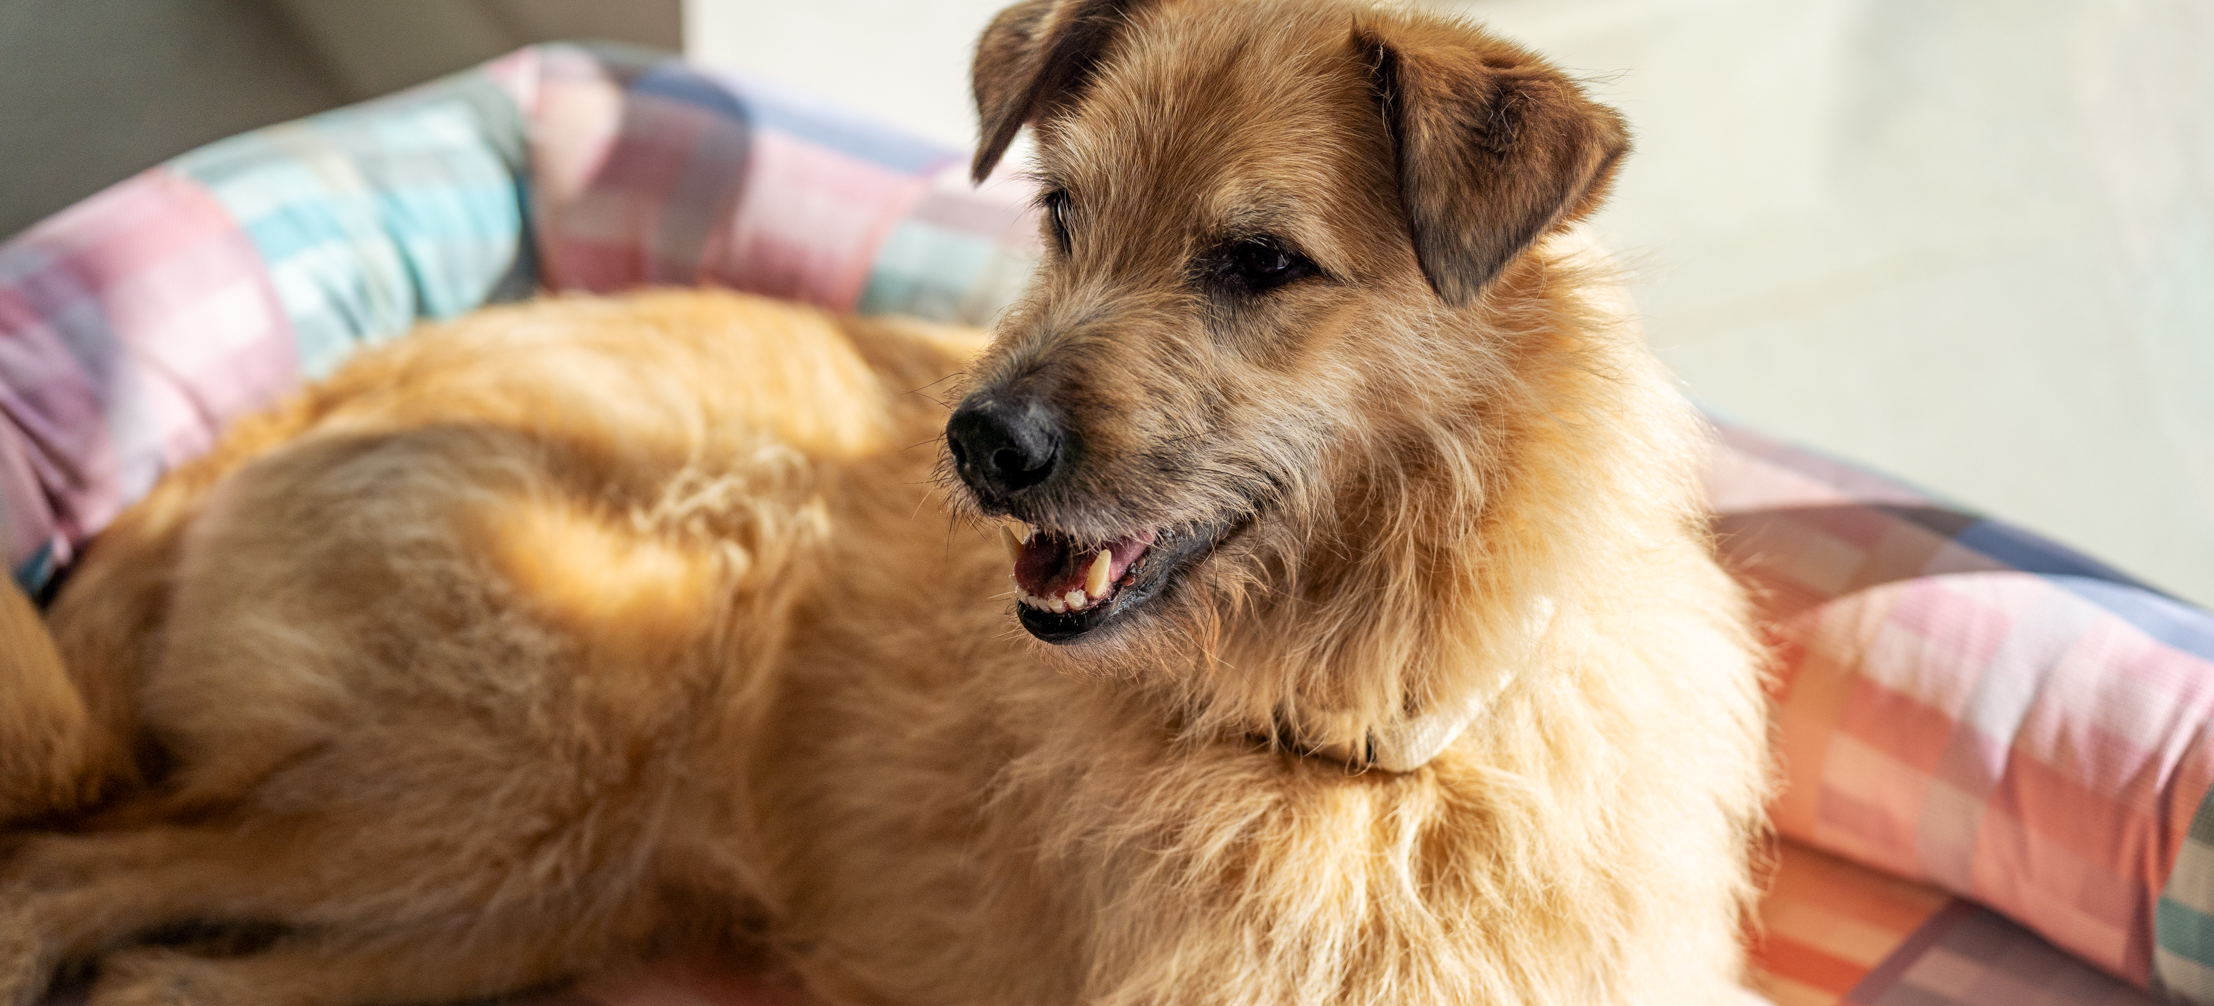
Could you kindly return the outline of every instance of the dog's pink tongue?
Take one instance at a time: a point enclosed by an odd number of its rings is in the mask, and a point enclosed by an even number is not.
[[[1037,596],[1058,597],[1078,589],[1085,589],[1099,551],[1106,550],[1110,556],[1107,583],[1115,584],[1156,538],[1155,532],[1147,532],[1098,545],[1080,547],[1064,536],[1040,530],[1021,549],[1014,566],[1014,579],[1024,591]]]

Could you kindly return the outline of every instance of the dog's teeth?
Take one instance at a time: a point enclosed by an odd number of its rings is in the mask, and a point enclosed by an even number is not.
[[[1001,541],[1007,552],[1011,561],[1019,561],[1023,544],[1010,525],[1002,523],[999,527]]]
[[[1088,598],[1084,590],[1076,589],[1068,592],[1063,599],[1070,610],[1080,610],[1085,604]]]
[[[1054,613],[1065,613],[1067,610],[1067,605],[1062,598],[1056,597],[1048,599],[1046,607]]]
[[[1026,545],[1036,535],[1036,529],[1026,522],[1018,520],[1014,522],[1017,529],[1018,542]]]
[[[1112,562],[1110,550],[1104,549],[1098,552],[1089,569],[1083,592],[1093,598],[1104,597],[1108,585]]]

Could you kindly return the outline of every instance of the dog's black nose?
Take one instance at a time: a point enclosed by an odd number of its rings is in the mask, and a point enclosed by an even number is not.
[[[963,481],[987,501],[1004,500],[1042,483],[1053,473],[1066,439],[1061,425],[1046,405],[1034,398],[982,392],[965,399],[947,423],[947,440],[954,463]]]

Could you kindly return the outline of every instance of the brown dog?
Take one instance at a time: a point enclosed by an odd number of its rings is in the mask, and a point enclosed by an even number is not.
[[[60,655],[15,650],[0,760],[0,814],[20,822],[0,878],[0,1006],[29,1006],[68,961],[97,960],[95,1004],[392,1004],[498,994],[685,948],[751,948],[837,1003],[1712,1003],[1734,996],[1747,865],[1763,796],[1763,715],[1738,594],[1709,557],[1692,473],[1701,436],[1565,228],[1596,205],[1627,142],[1618,119],[1533,55],[1461,25],[1317,0],[1031,0],[999,16],[978,51],[982,175],[1025,123],[1038,129],[1049,259],[986,349],[966,332],[845,319],[730,295],[667,293],[500,308],[376,351],[163,484],[99,541],[49,616]],[[965,370],[967,396],[951,414],[916,390]],[[188,923],[226,945],[146,945]]]

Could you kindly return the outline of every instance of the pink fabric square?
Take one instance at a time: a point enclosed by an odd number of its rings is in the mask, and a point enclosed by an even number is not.
[[[1815,841],[1910,879],[1924,875],[1915,851],[1930,775],[1844,733],[1835,734],[1823,763]]]
[[[1890,625],[1911,634],[1920,646],[1910,662],[1871,664],[1866,670],[1892,682],[1902,682],[1907,676],[1927,680],[1962,672],[1979,673],[2006,640],[2014,625],[2015,615],[2007,602],[2013,599],[1938,578],[1909,580],[1895,587],[1902,595],[1892,613]]]
[[[745,189],[706,269],[710,279],[736,288],[809,303],[835,310],[849,310],[858,302],[877,250],[893,226],[908,213],[925,190],[925,179],[899,173],[769,130],[760,130],[755,137]]]
[[[1956,723],[1946,710],[1934,707],[1865,676],[1857,676],[1849,687],[1838,730],[1923,775],[1933,775],[1953,738]]]
[[[2147,892],[2134,879],[2115,876],[2099,861],[2082,856],[2009,814],[1996,810],[1985,817],[1976,850],[1974,888],[1964,893],[2038,930],[2060,946],[2112,972],[2124,975],[2143,975],[2149,970],[2151,947]]]
[[[2168,787],[2195,734],[2193,727],[2214,712],[2214,676],[2203,662],[2160,646],[2118,619],[2104,619],[2077,641],[2045,687],[2015,741],[2018,749],[2081,787],[2100,793],[2136,814],[2157,814],[2159,794]],[[2176,673],[2196,668],[2197,678]]]
[[[39,454],[29,459],[53,504],[50,529],[16,529],[16,547],[34,547],[53,533],[74,542],[103,526],[162,469],[203,451],[226,420],[270,400],[296,382],[296,347],[257,251],[214,198],[190,180],[159,167],[117,184],[33,229],[9,245],[10,266],[11,290],[0,298],[0,341],[8,342],[6,386],[33,390],[6,403],[17,426],[34,437]]]

